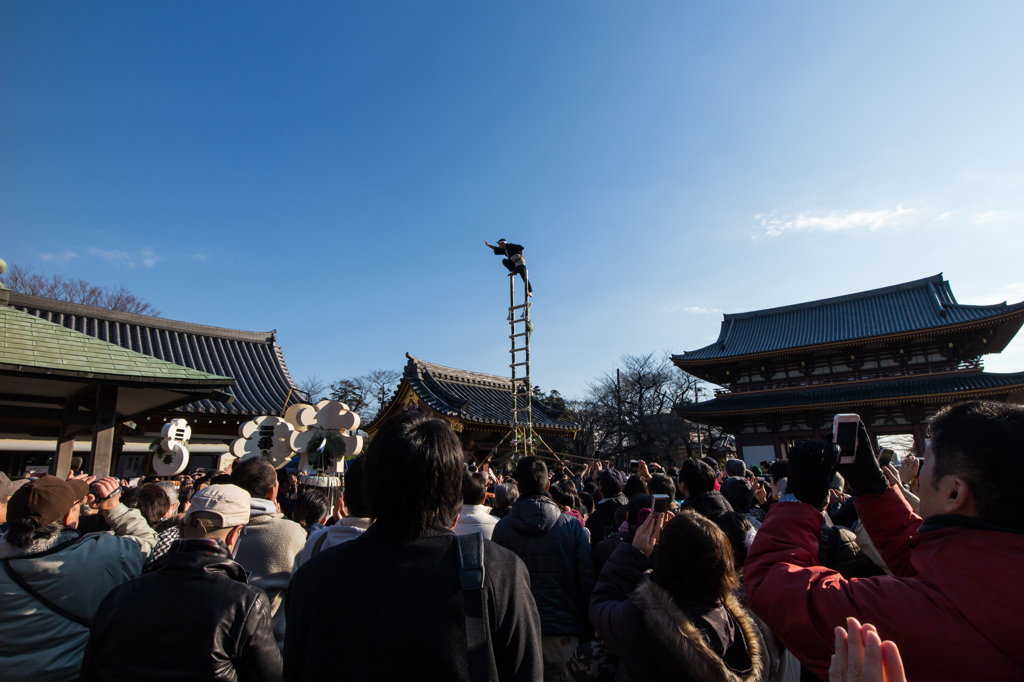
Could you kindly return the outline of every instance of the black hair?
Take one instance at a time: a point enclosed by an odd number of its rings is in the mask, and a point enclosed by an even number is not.
[[[676,485],[668,475],[659,472],[652,475],[652,477],[647,486],[650,494],[664,494],[674,498],[676,493]]]
[[[692,510],[684,510],[664,525],[656,551],[653,555],[654,580],[665,587],[679,599],[700,604],[720,603],[737,590],[739,585],[731,543],[723,531],[711,520]]]
[[[595,504],[593,497],[589,492],[581,492],[579,496],[580,503],[584,511],[588,516],[594,512]]]
[[[736,511],[722,513],[714,517],[713,521],[722,529],[729,541],[733,551],[736,570],[741,570],[746,560],[748,552],[746,544],[746,538],[749,532],[754,530],[753,525],[745,515]]]
[[[236,463],[233,467],[229,482],[247,491],[252,498],[263,499],[268,490],[278,485],[277,470],[264,456],[254,456],[249,459]]]
[[[693,459],[687,459],[682,463],[679,473],[679,481],[685,485],[690,497],[714,490],[716,477],[715,473],[709,465],[701,460]]]
[[[486,498],[487,486],[487,478],[485,474],[478,472],[471,472],[467,470],[464,472],[462,486],[462,500],[464,505],[478,505],[483,504]]]
[[[550,486],[548,491],[553,500],[561,507],[568,507],[575,510],[579,501],[574,484],[569,480],[563,479]]]
[[[456,520],[461,501],[463,461],[462,447],[448,422],[416,412],[404,412],[385,421],[373,438],[365,455],[363,490],[371,517],[383,531],[408,540],[416,540],[432,527],[450,528]]]
[[[129,489],[122,500],[126,507],[137,509],[151,527],[156,526],[168,513],[170,509],[170,500],[164,488],[155,483],[148,483],[133,489]]]
[[[316,523],[322,523],[330,511],[330,505],[326,495],[318,489],[307,489],[300,493],[294,503],[292,510],[292,518],[298,521],[297,516],[301,517],[306,523],[306,528]]]
[[[521,496],[533,496],[545,494],[548,486],[548,471],[544,461],[536,457],[530,456],[521,459],[516,467],[515,476]]]
[[[944,476],[951,475],[961,478],[966,482],[975,501],[978,517],[983,521],[1017,530],[1024,530],[1024,515],[1019,500],[1019,485],[1009,472],[1019,471],[1024,463],[1024,407],[995,401],[973,401],[955,404],[940,411],[931,421],[927,431],[931,439],[931,452],[935,457],[932,480],[928,484],[935,488]]]
[[[622,484],[619,478],[615,475],[608,471],[603,471],[599,477],[598,482],[602,497],[606,499],[616,497],[622,490]]]
[[[212,485],[218,485],[231,484],[232,480],[231,475],[222,473],[212,477],[210,483]]]
[[[773,483],[777,484],[782,479],[787,477],[788,473],[788,460],[776,460],[771,463],[769,469],[771,479]]]
[[[638,494],[630,499],[627,506],[626,521],[632,526],[637,526],[639,511],[644,508],[653,509],[653,497],[648,494]]]
[[[631,499],[636,496],[646,494],[648,492],[646,483],[636,474],[631,474],[622,490],[627,499]]]
[[[353,517],[366,518],[370,516],[363,489],[363,483],[365,467],[363,457],[358,457],[349,463],[345,475],[344,502],[348,514]]]

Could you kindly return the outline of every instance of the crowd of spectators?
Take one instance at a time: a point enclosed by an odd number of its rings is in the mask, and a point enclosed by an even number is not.
[[[130,482],[75,474],[12,481],[0,473],[0,678],[7,680],[392,680],[408,679],[595,682],[666,680],[745,681],[1024,680],[1024,650],[1014,645],[1023,592],[1012,587],[1024,564],[1024,519],[1013,472],[1024,463],[1024,407],[1004,403],[971,401],[946,408],[930,422],[924,455],[893,459],[861,424],[856,453],[842,453],[829,439],[798,442],[783,460],[752,465],[736,458],[683,458],[679,464],[638,460],[620,468],[598,457],[579,467],[553,456],[526,456],[500,470],[469,463],[448,423],[412,411],[383,423],[364,454],[349,463],[340,492],[303,484],[260,456],[236,462],[230,470]]]

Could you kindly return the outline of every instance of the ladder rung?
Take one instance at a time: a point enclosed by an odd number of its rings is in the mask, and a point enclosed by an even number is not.
[[[530,377],[526,376],[527,377],[522,377],[512,378],[511,380],[514,384],[514,382],[529,381]]]
[[[527,304],[523,304],[510,307],[509,310],[511,311],[519,309],[528,307],[532,304],[528,303],[525,303]]]
[[[515,412],[519,412],[528,411],[532,409],[532,407],[527,407],[523,408],[519,408],[512,410]]]
[[[527,322],[531,321],[529,319],[525,317],[520,317],[522,318],[515,318],[509,322],[513,325],[516,323],[521,322]]]
[[[515,354],[513,353],[515,353],[529,350],[529,346],[525,346],[527,347],[518,348],[514,348],[508,352]]]
[[[509,366],[511,367],[522,366],[530,364],[527,362],[521,362],[519,363],[514,363]]]
[[[527,336],[529,332],[524,332],[522,333],[518,333],[510,335],[509,339],[513,339],[517,337],[523,336]]]

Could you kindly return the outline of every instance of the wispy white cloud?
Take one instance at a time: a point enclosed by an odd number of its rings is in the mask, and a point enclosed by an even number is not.
[[[674,306],[666,306],[665,310],[670,313],[683,313],[706,314],[721,314],[723,311],[719,309],[700,306],[682,306],[676,305]]]
[[[128,252],[121,250],[105,250],[93,247],[87,251],[90,255],[104,259],[113,264],[132,264],[132,258]]]
[[[155,249],[146,247],[140,251],[141,259],[144,266],[151,268],[160,262],[166,260],[162,256],[158,255]]]
[[[194,260],[205,262],[210,259],[210,254],[203,252],[198,253],[194,254],[190,257]]]
[[[65,250],[56,254],[49,252],[40,253],[38,257],[47,262],[51,262],[60,264],[64,264],[70,261],[71,259],[79,257],[79,255],[73,251],[69,250]]]
[[[167,259],[151,247],[142,248],[134,253],[119,249],[107,250],[91,246],[86,252],[91,256],[102,259],[113,265],[135,268],[138,262],[147,268],[151,268]]]
[[[820,231],[831,232],[855,229],[868,229],[874,231],[886,228],[897,228],[905,216],[918,211],[898,205],[895,209],[885,209],[870,211],[833,212],[821,215],[802,213],[794,215],[784,215],[774,211],[768,214],[758,214],[753,217],[758,224],[758,233],[752,238],[776,237],[789,233],[801,231]]]

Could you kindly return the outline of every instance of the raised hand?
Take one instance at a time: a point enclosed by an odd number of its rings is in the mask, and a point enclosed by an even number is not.
[[[916,456],[908,455],[903,458],[899,468],[899,477],[903,484],[909,484],[918,474],[920,466],[920,461]]]
[[[855,618],[847,618],[847,630],[840,627],[835,628],[835,653],[832,658],[829,673],[829,682],[906,682],[903,664],[897,646],[891,641],[882,642],[874,626],[869,624],[861,625]]]
[[[108,511],[117,507],[120,503],[120,495],[121,489],[117,478],[111,477],[106,477],[93,483],[92,488],[96,493],[91,492],[87,499],[90,507],[102,511]]]
[[[660,534],[667,515],[663,512],[650,515],[638,529],[636,533],[632,544],[645,554],[648,558],[651,556],[660,538]]]

